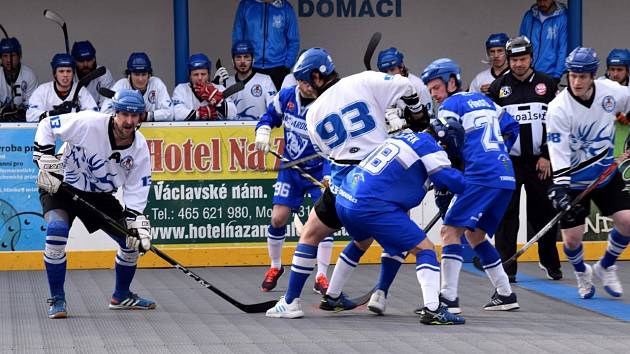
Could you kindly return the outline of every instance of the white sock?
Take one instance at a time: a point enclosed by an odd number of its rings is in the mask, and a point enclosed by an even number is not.
[[[344,286],[347,281],[351,276],[357,265],[351,265],[341,258],[342,254],[340,254],[340,258],[339,257],[335,266],[330,280],[329,287],[326,294],[334,298],[340,295]]]
[[[434,311],[439,307],[440,279],[440,273],[439,268],[433,269],[425,267],[416,271],[416,275],[421,287],[423,298],[424,304],[429,310]]]
[[[442,273],[441,284],[441,292],[442,296],[451,301],[455,300],[458,296],[458,286],[459,276],[461,271],[462,265],[462,261],[457,259],[447,258],[442,257],[441,264]]]
[[[328,236],[323,240],[319,243],[318,247],[317,256],[317,277],[321,274],[327,277],[327,271],[329,266],[332,253],[333,245],[333,240],[332,236]]]
[[[274,239],[267,237],[268,252],[271,260],[271,268],[281,268],[282,264],[281,260],[282,250],[284,239]]]
[[[504,296],[509,296],[512,292],[511,285],[510,287],[509,278],[500,262],[499,265],[491,268],[486,269],[485,271],[489,278],[492,284],[496,289],[498,294]]]

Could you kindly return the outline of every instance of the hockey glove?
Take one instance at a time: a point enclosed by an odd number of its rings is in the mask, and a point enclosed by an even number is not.
[[[126,219],[126,225],[130,232],[132,234],[126,237],[126,247],[129,249],[133,249],[138,251],[143,254],[150,250],[151,246],[151,242],[150,223],[145,215],[137,215],[135,218],[131,217]]]
[[[48,116],[54,116],[58,115],[65,114],[72,112],[73,105],[72,102],[68,101],[64,101],[64,102],[58,105],[53,106],[53,110],[52,110],[48,112]]]
[[[453,197],[453,193],[447,189],[438,189],[436,188],[434,192],[435,202],[436,205],[439,210],[440,215],[443,220]]]
[[[216,72],[214,77],[213,82],[218,82],[216,83],[224,84],[229,77],[229,75],[227,69],[224,67],[220,67]]]
[[[265,152],[266,154],[270,149],[270,139],[271,127],[266,125],[261,125],[256,131],[255,142],[255,146],[256,150]]]
[[[389,126],[389,132],[397,131],[402,129],[405,125],[405,121],[401,118],[403,113],[402,109],[396,108],[389,108],[385,110],[385,117],[387,122]]]
[[[51,155],[42,155],[37,161],[39,169],[37,180],[37,185],[48,193],[53,194],[57,192],[63,180],[63,162],[58,158]]]

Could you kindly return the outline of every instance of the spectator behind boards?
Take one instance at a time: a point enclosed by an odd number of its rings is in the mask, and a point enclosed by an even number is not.
[[[233,47],[240,40],[249,40],[254,46],[254,56],[257,60],[253,63],[254,71],[269,75],[272,79],[277,90],[279,90],[283,79],[288,74],[295,63],[300,45],[297,17],[290,3],[284,0],[241,0],[236,13],[233,27],[232,40]]]
[[[567,35],[567,9],[565,4],[557,2],[553,0],[536,0],[536,4],[531,7],[524,15],[520,28],[520,34],[528,37],[532,42],[534,52],[533,55],[533,68],[537,71],[542,72],[553,77],[558,83],[565,69],[564,62],[567,55],[567,46],[568,42]]]

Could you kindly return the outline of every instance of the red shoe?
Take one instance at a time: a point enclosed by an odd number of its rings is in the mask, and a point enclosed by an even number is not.
[[[272,290],[276,287],[277,283],[277,282],[280,277],[284,272],[284,270],[281,266],[281,268],[269,268],[265,275],[264,279],[262,283],[261,290],[263,292],[267,292]]]
[[[326,275],[322,274],[319,274],[316,279],[313,290],[317,293],[321,295],[325,295],[329,286],[329,284]]]

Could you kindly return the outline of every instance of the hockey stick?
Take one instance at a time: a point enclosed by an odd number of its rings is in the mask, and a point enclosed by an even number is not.
[[[364,55],[364,63],[366,70],[372,70],[371,67],[371,60],[376,49],[383,35],[379,32],[375,32],[372,36],[369,42]]]
[[[62,28],[64,37],[66,52],[66,53],[70,54],[70,52],[68,36],[67,28],[65,20],[58,14],[55,12],[49,9],[45,9],[43,13],[44,17],[56,23]]]
[[[305,178],[314,184],[322,189],[325,189],[326,187],[324,184],[309,174],[300,167],[296,165],[294,165],[290,167],[292,168],[299,172],[301,176]],[[285,158],[276,152],[272,150],[269,151],[272,155],[286,163],[290,161]]]
[[[508,266],[518,258],[551,229],[569,210],[564,210],[560,212],[519,250],[511,257],[503,263],[504,267]],[[573,200],[570,204],[570,209],[574,208],[581,200],[593,190],[616,170],[618,165],[618,161],[615,161],[594,181]]]
[[[8,39],[9,39],[9,38],[8,34],[4,27],[0,24],[0,29],[3,33],[5,38]]]
[[[106,72],[106,68],[102,66],[92,71],[79,80],[71,101],[73,107],[79,108],[78,104],[79,98],[79,93],[82,88],[88,86],[91,81],[99,77],[103,76]]]
[[[222,66],[221,60],[219,57],[216,62],[215,67],[216,71],[218,71]],[[226,80],[222,81],[224,82],[219,82],[217,79],[217,83],[218,83],[224,86],[226,85]],[[236,76],[235,77],[236,79]]]
[[[109,99],[113,98],[115,94],[115,91],[105,87],[99,87],[98,89],[98,93],[102,96]]]
[[[259,313],[264,312],[273,307],[277,301],[275,300],[254,304],[244,304],[238,301],[217,288],[210,283],[179,263],[169,256],[152,245],[150,250],[158,256],[193,279],[206,288],[210,290],[242,311],[248,313]],[[81,206],[89,210],[103,221],[117,233],[115,237],[130,237],[129,231],[109,216],[76,194],[62,183],[60,190]]]

